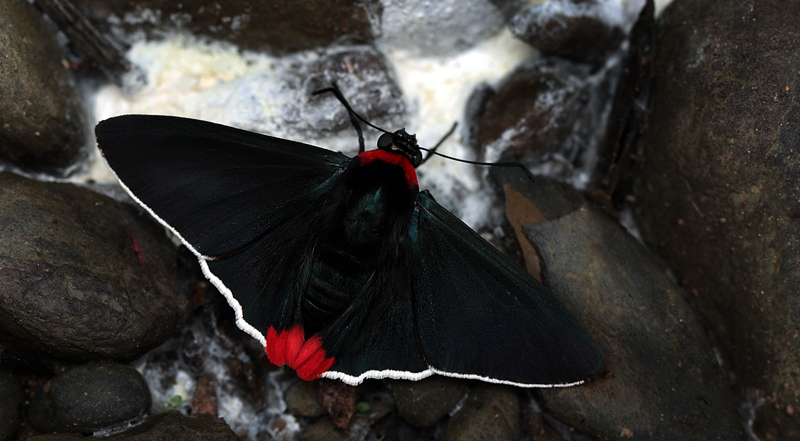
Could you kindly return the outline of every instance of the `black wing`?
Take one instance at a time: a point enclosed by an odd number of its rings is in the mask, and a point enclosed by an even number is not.
[[[101,121],[96,129],[99,147],[108,164],[132,196],[166,226],[181,237],[182,241],[198,255],[205,274],[225,295],[237,313],[237,325],[264,343],[265,324],[271,322],[296,299],[293,282],[306,252],[316,239],[315,234],[327,218],[321,203],[351,159],[347,156],[320,148],[203,121],[167,116],[128,115]]]
[[[447,375],[526,386],[560,386],[576,384],[598,372],[602,365],[599,354],[591,339],[557,299],[543,286],[440,205],[425,191],[417,197],[410,235],[410,257],[416,261],[413,294],[416,325],[424,358],[435,372]]]

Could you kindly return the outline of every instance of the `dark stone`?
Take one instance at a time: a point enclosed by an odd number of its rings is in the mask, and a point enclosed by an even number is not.
[[[153,440],[166,441],[240,441],[240,439],[221,418],[211,415],[185,416],[177,412],[170,412],[162,414],[151,416],[142,423],[122,433],[102,438],[106,441],[149,441]],[[28,438],[29,441],[70,441],[87,438],[69,434],[55,433],[56,434],[41,435]]]
[[[337,84],[353,109],[360,115],[376,124],[384,124],[391,127],[400,126],[405,112],[405,105],[402,92],[397,84],[393,71],[385,57],[372,46],[348,46],[328,49],[316,62],[300,66],[293,74],[298,85],[299,101],[307,101],[307,104],[288,109],[288,113],[282,116],[287,122],[291,122],[297,130],[318,134],[320,130],[331,131],[350,129],[351,125],[347,111],[331,92],[313,97],[312,92]],[[298,122],[306,126],[298,129]],[[376,147],[372,144],[368,149]]]
[[[520,404],[516,389],[511,387],[487,384],[481,384],[474,387],[461,407],[448,423],[446,429],[438,439],[444,441],[480,440],[485,441],[508,441],[520,439]]]
[[[671,4],[660,17],[656,72],[652,89],[650,125],[644,137],[644,157],[641,172],[641,223],[646,237],[673,270],[678,280],[692,293],[708,325],[719,338],[741,389],[757,389],[765,402],[757,408],[754,428],[760,439],[800,439],[800,301],[800,151],[800,20],[800,3],[763,0],[749,2],[677,1]]]
[[[462,380],[440,376],[432,376],[421,380],[412,382],[408,381],[386,380],[395,398],[400,415],[411,425],[419,427],[430,426],[449,413],[462,398],[468,389],[467,383]]]
[[[624,32],[620,27],[621,23],[615,23],[603,18],[607,15],[604,9],[613,8],[621,8],[618,3],[595,0],[549,0],[531,6],[527,6],[513,15],[508,24],[510,30],[516,37],[532,45],[543,53],[555,55],[578,61],[601,61],[607,53],[616,49],[623,40]]]
[[[594,340],[603,358],[604,370],[600,377],[576,387],[536,390],[543,408],[557,419],[582,432],[604,439],[618,439],[622,430],[640,439],[665,440],[703,439],[708,440],[743,440],[744,436],[734,397],[703,328],[681,293],[652,255],[617,223],[585,204],[577,204],[566,214],[564,208],[577,197],[558,193],[575,191],[541,177],[535,185],[514,177],[504,182],[507,196],[522,197],[536,207],[536,201],[554,199],[554,203],[540,207],[540,221],[525,221],[525,239],[532,243],[541,262],[543,279]]]
[[[502,153],[529,166],[540,166],[544,163],[548,164],[550,175],[556,175],[566,178],[573,175],[575,167],[593,169],[596,159],[593,154],[594,146],[601,140],[610,91],[606,81],[594,82],[588,66],[580,65],[556,58],[537,58],[515,69],[500,85],[495,96],[490,99],[476,122],[478,126],[475,135],[481,157],[493,160]]]
[[[14,372],[0,365],[0,441],[5,441],[11,439],[16,433],[20,426],[20,411],[24,399],[21,379]]]
[[[31,399],[28,414],[29,423],[39,432],[61,432],[90,433],[129,421],[140,416],[151,407],[151,395],[146,381],[136,369],[126,365],[106,363],[92,363],[76,367],[58,375]]]
[[[345,441],[351,439],[348,434],[340,429],[328,418],[324,418],[308,426],[305,430],[299,437],[299,441]]]
[[[177,2],[169,0],[148,0],[133,2],[126,0],[75,0],[76,5],[90,17],[99,22],[108,20],[128,32],[143,30],[153,37],[172,30],[186,30],[194,34],[234,43],[247,50],[266,50],[279,55],[329,45],[336,41],[345,41],[349,43],[368,43],[374,38],[369,16],[380,16],[380,4],[375,1],[336,0],[332,1],[304,1],[278,0],[251,2],[243,2],[231,0],[185,0]]]
[[[339,428],[343,430],[348,430],[356,410],[356,405],[360,396],[358,387],[349,385],[336,380],[318,379],[319,401],[322,407],[330,416],[331,421]]]
[[[295,416],[311,418],[315,418],[325,414],[318,401],[318,394],[319,390],[317,382],[298,381],[288,387],[284,394],[284,399],[286,403],[287,412]]]
[[[72,75],[64,63],[62,51],[57,42],[55,32],[39,13],[32,4],[25,1],[5,1],[0,3],[0,51],[3,61],[0,70],[0,114],[2,118],[0,125],[0,160],[9,161],[22,168],[63,174],[62,169],[76,162],[82,147],[87,144],[86,122],[83,108],[74,87]]]
[[[188,297],[176,284],[176,253],[174,245],[166,236],[161,226],[132,206],[71,184],[45,183],[7,173],[0,173],[0,281],[0,345],[7,351],[32,356],[40,356],[81,361],[101,358],[133,359],[160,344],[181,328],[191,311]]]

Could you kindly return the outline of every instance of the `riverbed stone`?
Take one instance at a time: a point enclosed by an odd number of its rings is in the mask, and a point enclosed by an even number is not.
[[[76,91],[73,77],[56,37],[56,33],[31,3],[24,1],[5,1],[0,3],[0,94],[0,160],[9,162],[26,170],[63,174],[66,168],[80,159],[82,148],[88,144],[87,126],[81,100]]]
[[[24,398],[23,393],[22,383],[18,375],[13,371],[3,366],[0,366],[0,398],[0,429],[0,441],[5,441],[11,439],[19,429],[21,420],[21,410]]]
[[[649,124],[643,139],[644,151],[641,169],[640,220],[646,240],[670,266],[679,282],[691,293],[709,327],[719,337],[723,356],[730,361],[734,380],[745,396],[758,392],[755,399],[764,401],[755,411],[754,431],[762,439],[800,439],[800,301],[800,133],[800,20],[800,3],[765,0],[746,2],[684,1],[676,0],[660,16]]]
[[[76,5],[90,17],[99,22],[105,22],[122,31],[129,33],[145,31],[150,37],[157,37],[171,31],[187,31],[193,34],[234,43],[243,49],[267,51],[277,54],[285,54],[329,45],[338,40],[354,43],[368,43],[375,37],[369,17],[380,15],[381,7],[378,2],[349,0],[321,1],[316,0],[299,2],[290,0],[275,0],[252,2],[244,2],[233,0],[185,0],[177,2],[169,0],[146,0],[134,2],[127,0],[75,0]]]
[[[464,403],[448,423],[446,428],[438,439],[442,441],[462,441],[466,440],[505,441],[519,440],[520,434],[520,403],[517,389],[512,387],[484,383],[477,385],[471,389]]]
[[[462,380],[436,375],[417,381],[385,380],[394,395],[400,415],[411,425],[419,427],[431,426],[453,409],[468,390],[468,383]]]
[[[527,210],[516,209],[522,224],[523,239],[531,243],[542,267],[542,278],[556,297],[560,299],[597,344],[604,363],[603,373],[581,385],[565,388],[542,389],[534,391],[543,409],[557,419],[581,432],[603,439],[616,439],[623,430],[643,439],[666,440],[683,440],[694,437],[711,440],[744,440],[743,425],[737,411],[738,403],[729,386],[725,373],[718,364],[711,342],[680,288],[669,279],[665,269],[648,250],[627,233],[615,220],[584,202],[567,209],[571,201],[577,200],[575,191],[544,178],[537,178],[537,185],[509,173],[503,185],[507,199],[517,199],[516,205],[530,204]]]
[[[28,411],[28,420],[35,429],[41,432],[59,432],[92,433],[139,417],[151,407],[151,397],[147,382],[137,370],[129,366],[113,363],[90,363],[72,368],[56,376],[49,382],[31,399]]]
[[[102,438],[107,441],[148,441],[152,440],[173,441],[240,441],[240,439],[221,418],[210,415],[187,416],[175,411],[148,417],[144,422],[118,434]],[[72,441],[86,438],[79,435],[64,433],[55,433],[51,434],[41,435],[28,438],[29,441]]]
[[[81,361],[105,358],[126,360],[136,358],[166,340],[183,326],[190,313],[189,296],[176,285],[176,249],[159,224],[133,206],[72,184],[41,182],[9,173],[0,173],[0,204],[3,208],[0,218],[0,345],[7,351],[23,355]]]

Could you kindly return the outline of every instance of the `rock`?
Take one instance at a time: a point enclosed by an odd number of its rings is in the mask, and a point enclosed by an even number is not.
[[[347,111],[331,92],[317,96],[312,96],[312,92],[337,84],[353,109],[360,115],[376,124],[381,123],[390,127],[402,126],[402,119],[406,110],[402,92],[398,85],[391,67],[385,57],[372,46],[346,46],[328,49],[318,60],[300,66],[290,74],[296,78],[287,80],[297,82],[298,102],[308,102],[308,105],[287,107],[287,114],[282,116],[287,122],[297,126],[300,121],[305,122],[305,127],[293,129],[319,135],[319,131],[333,131],[352,128]]]
[[[516,389],[511,387],[487,384],[479,384],[472,389],[463,405],[448,423],[446,429],[438,439],[444,441],[481,440],[483,441],[520,440],[520,404]]]
[[[742,390],[757,389],[765,402],[757,408],[754,429],[760,439],[800,439],[800,308],[797,298],[800,287],[800,143],[800,45],[800,3],[764,0],[742,3],[679,0],[671,4],[660,17],[649,125],[643,139],[644,157],[641,167],[640,220],[646,237],[672,269],[680,283],[693,294],[707,325],[720,339],[721,347]]]
[[[289,386],[284,395],[284,399],[286,403],[287,412],[295,416],[310,418],[315,418],[325,414],[317,399],[319,390],[317,382],[298,381]]]
[[[587,65],[580,65],[556,58],[537,58],[523,64],[506,77],[497,89],[497,93],[489,100],[476,122],[478,126],[475,133],[480,155],[485,160],[496,160],[503,153],[532,167],[548,167],[550,175],[566,178],[573,176],[575,168],[584,168],[592,171],[597,160],[593,153],[595,145],[601,141],[605,118],[608,113],[610,89],[606,81],[594,76]]]
[[[430,426],[450,412],[461,399],[467,391],[468,387],[466,381],[436,375],[415,382],[407,381],[385,380],[394,395],[400,415],[411,425],[419,427]]]
[[[16,433],[20,426],[20,411],[24,399],[21,379],[11,370],[0,365],[0,398],[0,441],[5,441],[11,439]]]
[[[151,397],[147,383],[140,373],[133,368],[126,365],[106,363],[92,363],[76,367],[58,375],[31,399],[28,411],[28,418],[32,426],[40,432],[62,432],[89,433],[108,428],[141,416],[151,407]]]
[[[28,355],[81,361],[102,358],[130,360],[160,344],[182,327],[190,311],[189,298],[176,284],[176,250],[161,226],[131,206],[75,185],[39,182],[8,173],[0,173],[0,205],[3,209],[0,219],[0,345],[8,351]]]
[[[511,0],[472,0],[467,2],[455,0],[442,0],[434,2],[425,0],[407,0],[400,2],[382,2],[383,10],[380,16],[380,25],[381,45],[417,56],[433,56],[457,53],[488,39],[503,28],[504,21],[500,7],[492,3],[507,4]]]
[[[575,387],[536,390],[542,408],[559,420],[578,430],[602,439],[617,439],[624,429],[640,439],[663,440],[703,439],[708,440],[744,440],[744,435],[737,411],[737,403],[717,362],[711,343],[699,321],[676,285],[668,277],[664,269],[649,252],[613,220],[584,204],[565,210],[575,198],[564,186],[540,177],[536,186],[515,177],[504,181],[507,198],[532,195],[524,198],[540,213],[541,222],[523,227],[525,239],[534,245],[541,262],[543,279],[594,340],[603,358],[604,372],[600,377]],[[536,201],[549,200],[549,204],[537,206]]]
[[[3,65],[0,71],[0,113],[2,120],[0,127],[0,160],[9,161],[20,167],[32,170],[63,173],[62,169],[76,162],[83,146],[87,144],[88,138],[84,110],[75,89],[71,72],[67,68],[53,29],[42,17],[33,5],[24,1],[7,1],[0,4],[0,51],[3,57]]]
[[[360,394],[358,386],[353,386],[334,380],[318,379],[319,401],[322,407],[330,416],[331,421],[339,428],[343,430],[348,430],[356,410],[356,406]]]
[[[328,418],[323,418],[307,427],[303,433],[299,437],[299,441],[345,441],[351,439],[346,432],[344,432],[340,429]]]
[[[616,49],[624,38],[623,25],[623,4],[619,2],[592,0],[546,0],[524,8],[516,12],[508,21],[509,28],[516,37],[530,44],[546,54],[559,56],[578,61],[602,61],[607,53]]]
[[[197,35],[234,43],[246,50],[265,50],[277,54],[285,54],[329,45],[338,40],[345,40],[351,43],[367,43],[373,40],[373,31],[370,22],[371,17],[380,15],[381,5],[375,1],[363,2],[350,0],[297,2],[289,0],[276,0],[255,2],[192,0],[177,2],[161,0],[148,0],[133,2],[126,0],[76,0],[75,5],[96,21],[106,21],[128,32],[144,30],[150,37],[157,37],[174,30],[185,30]]]
[[[171,412],[149,417],[142,423],[119,434],[101,438],[106,441],[148,441],[152,440],[173,441],[239,441],[240,439],[221,418],[210,415],[203,415],[191,417],[182,415],[178,412]],[[55,434],[41,435],[28,438],[28,441],[53,441],[87,439],[76,435],[56,433]]]

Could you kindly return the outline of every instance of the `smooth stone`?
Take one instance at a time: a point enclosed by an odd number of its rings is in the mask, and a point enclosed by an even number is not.
[[[301,441],[343,441],[352,439],[348,435],[348,433],[343,431],[339,428],[328,418],[323,418],[311,424],[300,434],[299,439]]]
[[[744,2],[690,1],[676,0],[659,17],[655,78],[652,87],[649,126],[641,142],[644,146],[638,210],[644,237],[666,262],[682,285],[691,293],[710,330],[719,338],[721,353],[730,364],[733,379],[745,397],[758,390],[755,400],[764,400],[755,410],[754,432],[762,439],[800,439],[800,301],[800,152],[800,19],[800,3],[771,0]]]
[[[737,412],[737,402],[717,361],[713,348],[703,328],[678,287],[668,277],[664,269],[649,252],[612,219],[583,203],[565,211],[570,201],[575,201],[575,191],[541,177],[535,186],[515,176],[504,183],[507,196],[527,201],[536,209],[536,200],[553,201],[538,208],[539,217],[522,219],[524,238],[534,246],[542,269],[542,276],[555,296],[559,298],[596,343],[604,361],[604,373],[579,386],[536,390],[542,408],[559,420],[581,432],[603,439],[616,439],[623,429],[643,439],[682,440],[692,437],[710,440],[744,440],[743,425]]]
[[[593,0],[549,0],[524,7],[513,15],[508,21],[509,28],[516,37],[532,45],[543,53],[555,55],[577,61],[601,61],[610,52],[616,49],[623,40],[624,34],[621,28],[622,23],[609,20],[608,16],[621,15],[621,11],[608,11],[608,9],[622,9],[622,3]]]
[[[170,31],[183,30],[202,36],[234,43],[246,50],[268,51],[277,54],[284,54],[331,45],[338,40],[345,40],[350,43],[370,43],[375,36],[369,18],[374,15],[380,16],[381,7],[379,3],[349,0],[334,2],[316,0],[299,2],[290,0],[276,0],[252,2],[221,0],[210,2],[206,0],[184,0],[179,2],[160,0],[145,0],[134,2],[127,0],[75,0],[75,4],[91,18],[98,21],[105,21],[114,26],[134,34],[143,30],[152,38],[161,36]]]
[[[462,380],[435,375],[418,381],[384,380],[388,384],[395,399],[400,415],[410,424],[417,427],[431,426],[453,409],[463,397],[468,390],[468,383]]]
[[[592,73],[590,67],[554,57],[538,57],[524,63],[507,75],[497,87],[495,94],[489,98],[481,112],[472,112],[478,119],[470,123],[478,126],[474,131],[475,141],[481,159],[489,151],[520,161],[531,167],[540,167],[544,163],[548,165],[549,174],[567,179],[573,176],[576,168],[592,168],[597,161],[594,147],[602,141],[601,133],[610,107],[611,86],[604,74]],[[485,94],[484,90],[479,89],[478,93]]]
[[[310,418],[315,418],[324,414],[324,410],[320,405],[318,399],[319,388],[317,382],[298,381],[289,386],[284,395],[284,399],[286,403],[287,412],[295,416]]]
[[[1,365],[0,366],[0,441],[5,441],[11,439],[16,433],[20,426],[21,420],[20,418],[22,405],[24,400],[22,383],[18,375],[13,371]]]
[[[58,375],[49,382],[32,399],[27,413],[29,421],[34,428],[41,432],[60,432],[91,433],[114,426],[141,416],[150,408],[151,402],[150,390],[146,381],[136,369],[126,365],[107,363],[88,363],[71,369]]]
[[[188,318],[191,306],[187,295],[176,283],[176,249],[160,225],[134,207],[72,184],[40,182],[9,173],[0,173],[0,205],[3,209],[0,219],[0,344],[6,351],[32,357],[43,357],[83,361],[103,358],[129,360],[141,355],[165,341],[182,327]]]
[[[10,162],[17,166],[28,170],[61,174],[79,159],[81,150],[88,141],[87,126],[80,98],[76,92],[73,77],[57,39],[55,30],[44,19],[34,6],[26,1],[2,1],[0,5],[0,53],[3,61],[0,79],[0,160]]]
[[[448,423],[446,428],[438,439],[442,441],[466,441],[470,440],[493,441],[515,441],[520,439],[520,404],[516,389],[512,387],[488,384],[479,384],[470,390],[469,394],[464,403]]]
[[[153,440],[164,441],[240,441],[240,437],[233,432],[223,419],[211,415],[185,416],[176,411],[148,417],[144,422],[116,435],[100,438],[107,441],[149,441]],[[88,438],[79,435],[60,433],[41,435],[28,438],[29,441],[71,441]]]
[[[330,87],[335,83],[351,105],[362,117],[376,124],[391,127],[401,127],[404,121],[406,107],[403,94],[397,82],[390,63],[382,53],[372,46],[344,46],[327,49],[315,62],[301,64],[289,76],[288,83],[296,82],[299,93],[298,101],[304,104],[286,110],[290,113],[283,118],[293,121],[293,130],[319,135],[320,131],[353,130],[347,111],[332,93],[312,95],[315,91]],[[376,146],[367,146],[368,149]]]

